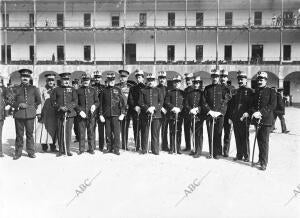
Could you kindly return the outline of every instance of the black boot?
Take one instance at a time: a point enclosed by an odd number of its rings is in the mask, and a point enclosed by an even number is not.
[[[46,144],[41,144],[42,148],[43,151],[46,152],[48,148],[48,145]]]
[[[51,152],[58,152],[57,148],[56,150],[56,145],[54,144],[50,144],[50,148]]]

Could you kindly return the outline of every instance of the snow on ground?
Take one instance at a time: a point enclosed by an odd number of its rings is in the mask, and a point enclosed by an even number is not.
[[[243,162],[233,162],[232,159],[235,155],[235,142],[233,136],[229,159],[209,160],[203,157],[195,159],[187,155],[170,155],[162,151],[159,156],[150,155],[140,155],[134,152],[122,151],[120,157],[112,154],[104,154],[98,151],[93,155],[86,153],[80,156],[75,153],[78,149],[78,144],[72,144],[73,157],[57,157],[51,153],[41,153],[39,146],[36,160],[28,158],[25,151],[21,159],[16,161],[12,160],[13,148],[15,135],[13,119],[9,118],[5,121],[3,138],[5,157],[0,160],[0,218],[16,218],[20,217],[37,218],[52,218],[123,217],[225,217],[267,217],[300,217],[300,173],[299,169],[300,141],[300,109],[292,108],[286,108],[286,114],[287,128],[292,131],[290,135],[280,134],[280,121],[276,122],[277,132],[272,134],[270,140],[270,148],[269,163],[267,171],[263,172]],[[208,150],[206,129],[204,125],[204,150],[206,156]],[[252,129],[250,135],[251,152],[253,147],[254,130]],[[258,150],[256,146],[256,155]]]

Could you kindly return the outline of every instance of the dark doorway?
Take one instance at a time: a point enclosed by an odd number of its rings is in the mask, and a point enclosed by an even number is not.
[[[7,45],[7,54],[6,56],[5,46],[6,45],[2,45],[1,48],[2,52],[1,55],[2,53],[1,58],[3,63],[5,63],[5,55],[7,59],[8,64],[11,60],[11,45]]]
[[[203,59],[203,45],[196,45],[196,61],[202,61]]]
[[[29,53],[30,61],[32,61],[33,63],[34,59],[34,47],[35,46],[31,45],[29,47]]]
[[[34,27],[34,14],[30,13],[29,16],[29,25],[30,27]]]
[[[263,59],[263,45],[252,45],[252,61],[255,63],[261,63]]]
[[[90,27],[91,25],[91,14],[89,13],[85,13],[84,16],[84,27]]]
[[[288,61],[292,60],[291,59],[291,45],[284,45],[283,50],[283,60]]]
[[[60,13],[58,14],[57,15],[57,27],[63,27],[64,25],[64,15]]]
[[[231,61],[232,59],[232,46],[230,45],[225,45],[224,50],[224,57],[225,61]]]
[[[64,61],[65,57],[64,50],[64,46],[60,45],[61,46],[57,46],[57,60],[60,61]]]
[[[167,54],[168,62],[173,62],[175,59],[175,46],[173,45],[168,45],[167,50]]]
[[[84,60],[86,61],[90,61],[91,59],[91,46],[90,45],[86,45],[85,47],[84,45]]]
[[[126,44],[126,64],[136,64],[136,44]],[[124,46],[122,46],[122,50],[124,49]],[[122,51],[122,55],[123,53],[124,55],[124,51]],[[123,58],[124,60],[124,57]]]
[[[283,85],[284,91],[284,92],[285,97],[286,95],[290,95],[290,81],[284,81]]]
[[[175,25],[175,13],[174,12],[170,12],[169,14],[168,12],[168,26],[170,27],[174,27]]]

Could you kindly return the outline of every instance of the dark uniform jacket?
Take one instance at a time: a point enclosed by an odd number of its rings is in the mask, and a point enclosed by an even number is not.
[[[135,109],[134,111],[135,106],[139,106],[139,98],[141,90],[146,87],[145,84],[141,83],[138,84],[130,88],[128,97],[128,101],[127,101],[129,113],[131,113],[136,114]]]
[[[230,100],[228,101],[227,108],[225,115],[225,118],[230,118],[231,112],[230,114],[229,108],[231,107],[232,101],[232,97],[236,92],[236,90],[234,86],[230,85],[225,85],[225,87],[229,90],[230,94]]]
[[[68,117],[75,117],[76,115],[75,108],[77,105],[78,101],[77,92],[74,88],[70,86],[66,87],[65,86],[61,86],[55,88],[52,93],[50,99],[52,105],[55,109],[58,116],[62,115],[65,113],[62,111],[58,109],[62,106],[64,106],[68,108],[67,118]]]
[[[274,112],[277,115],[284,115],[285,113],[285,106],[282,95],[281,94],[277,92],[276,94],[277,98],[277,103],[276,108]]]
[[[38,107],[41,103],[41,96],[39,91],[37,87],[30,85],[26,85],[22,84],[17,86],[13,89],[13,94],[14,98],[13,102],[13,106],[15,109],[14,119],[31,119],[35,118],[36,114],[36,111]],[[25,109],[26,108],[19,108],[19,103],[25,103],[29,106]]]
[[[113,86],[115,87],[107,86],[100,94],[99,100],[100,100],[99,114],[105,117],[108,117],[119,116],[122,114],[126,115],[125,114],[125,104],[123,96],[120,88]]]
[[[229,116],[230,119],[234,121],[240,121],[240,119],[243,115],[243,114],[247,112],[251,118],[251,110],[253,94],[253,90],[250,88],[242,86],[237,89],[236,90],[234,95],[232,96],[231,103],[228,108]]]
[[[155,107],[155,111],[153,115],[153,118],[160,118],[162,117],[161,113],[161,109],[163,105],[164,101],[163,97],[159,89],[155,87],[147,87],[143,89],[142,89],[140,93],[138,104],[141,107],[142,115],[145,116],[147,115],[147,111],[149,107],[153,106]]]
[[[205,100],[203,94],[203,92],[199,89],[194,89],[188,93],[187,94],[184,99],[184,107],[188,112],[189,113],[191,109],[196,108],[198,108],[198,114],[196,115],[196,119],[197,121],[201,119],[199,118],[204,118],[204,112],[203,107]]]
[[[5,118],[5,107],[8,103],[9,105],[8,98],[8,90],[7,88],[3,86],[2,88],[0,85],[0,120],[4,120]]]
[[[255,91],[253,99],[253,103],[251,108],[251,112],[253,113],[259,110],[262,115],[262,117],[261,124],[267,126],[272,126],[272,123],[274,118],[273,111],[275,110],[277,102],[276,91],[268,87],[264,87],[262,88],[257,88]]]
[[[100,93],[104,91],[105,87],[105,85],[96,83],[97,84],[92,85],[92,86],[96,91],[99,101],[100,103]],[[96,115],[97,117],[99,114],[99,107],[97,107],[95,112],[94,112]]]
[[[170,119],[175,119],[175,113],[171,112],[171,111],[174,107],[178,107],[182,112],[183,107],[184,97],[184,91],[183,91],[179,89],[171,89],[167,94],[165,98],[164,104],[164,108],[165,106],[167,110],[167,117]],[[180,116],[182,116],[182,113],[177,114]]]
[[[194,88],[192,85],[187,87],[184,89],[184,98],[191,92],[195,89]],[[184,107],[182,112],[185,117],[189,117],[189,110],[188,109]]]
[[[90,87],[86,87],[82,86],[77,90],[78,100],[78,104],[75,108],[75,109],[78,114],[82,111],[85,112],[86,115],[89,116],[91,115],[91,111],[90,110],[92,105],[95,105],[97,109],[99,106],[99,99],[97,93],[97,92],[94,88]]]
[[[229,89],[223,85],[219,84],[212,84],[207,86],[206,86],[204,90],[204,94],[205,102],[204,107],[205,113],[207,113],[211,110],[220,112],[223,115],[225,115],[227,108],[227,104],[230,99],[231,98]]]
[[[115,85],[117,86],[116,87],[120,88],[121,90],[121,92],[123,96],[124,102],[126,106],[126,114],[128,110],[128,99],[130,87],[131,86],[127,83],[119,83]]]

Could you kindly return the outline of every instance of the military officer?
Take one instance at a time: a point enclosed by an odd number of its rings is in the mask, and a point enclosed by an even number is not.
[[[133,73],[135,73],[135,77],[138,84],[130,88],[128,98],[128,114],[133,118],[133,122],[134,138],[136,147],[136,151],[139,151],[140,148],[141,130],[142,121],[141,116],[141,108],[138,102],[139,101],[139,97],[142,89],[146,87],[144,83],[144,72],[141,70],[137,70]]]
[[[96,116],[96,120],[95,129],[97,124],[98,125],[99,149],[101,151],[103,151],[105,138],[104,137],[104,123],[101,122],[99,118],[99,107],[97,107],[95,112]],[[101,85],[102,77],[102,76],[100,72],[99,71],[95,71],[93,74],[94,83],[92,87],[96,90],[99,99],[100,95],[100,94],[105,88],[105,87],[102,83]]]
[[[177,154],[181,154],[181,141],[182,125],[183,119],[181,111],[183,110],[184,92],[180,89],[182,77],[180,76],[176,76],[172,79],[173,83],[173,89],[168,92],[165,98],[165,102],[164,105],[166,106],[168,113],[167,111],[167,116],[169,120],[170,132],[170,149],[169,153],[172,154],[177,151]],[[176,149],[175,151],[175,147],[176,145]]]
[[[161,132],[162,148],[161,146],[162,151],[169,151],[168,140],[168,120],[166,115],[167,111],[164,106],[161,109],[162,113],[161,124]],[[163,96],[163,99],[165,99],[165,97],[168,91],[167,83],[166,72],[165,71],[161,71],[159,72],[158,73],[158,83],[157,88],[159,89]]]
[[[147,83],[148,81],[147,87],[141,90],[139,97],[138,105],[140,105],[141,109],[141,118],[143,121],[141,125],[142,136],[141,141],[142,150],[141,154],[146,154],[148,150],[148,145],[149,141],[148,140],[151,136],[151,148],[152,154],[159,155],[159,135],[160,129],[161,109],[163,105],[163,98],[162,94],[159,89],[155,85],[155,75],[150,72],[147,76]],[[151,135],[149,136],[150,131],[151,131]]]
[[[278,88],[276,93],[277,97],[277,103],[276,108],[274,112],[274,118],[271,133],[275,128],[275,124],[277,117],[279,118],[281,125],[281,127],[282,133],[286,134],[290,132],[291,131],[287,130],[285,119],[284,114],[285,116],[285,104],[283,100],[283,90],[282,88]]]
[[[107,73],[108,86],[104,90],[104,91],[100,93],[100,106],[99,110],[101,122],[105,123],[105,130],[107,145],[107,150],[104,151],[104,153],[113,153],[120,156],[119,148],[120,150],[120,123],[125,117],[125,104],[123,96],[120,88],[115,87],[115,76],[114,72]]]
[[[192,123],[193,135],[194,144],[195,146],[193,151],[191,151],[191,156],[192,154],[194,158],[198,158],[200,157],[202,153],[203,141],[203,123],[205,119],[205,115],[203,113],[203,105],[205,100],[201,89],[201,85],[202,81],[200,76],[195,76],[193,82],[194,89],[185,96],[184,103],[184,107],[188,110],[191,117],[190,119]]]
[[[252,104],[253,90],[247,87],[247,74],[244,72],[238,71],[237,74],[238,85],[239,87],[236,91],[234,95],[232,96],[231,103],[228,107],[229,116],[233,123],[233,126],[236,144],[236,148],[237,154],[234,160],[241,160],[244,158],[244,162],[249,162],[250,155],[249,144],[249,135],[250,115],[251,115],[250,111]]]
[[[190,135],[191,130],[191,126],[192,122],[189,112],[186,108],[184,108],[182,114],[183,112],[184,122],[184,133],[185,137],[186,147],[184,150],[185,151],[190,151],[191,147],[191,133]],[[191,73],[186,73],[185,76],[186,83],[186,87],[184,90],[184,94],[185,96],[190,92],[193,90],[193,74]]]
[[[229,149],[230,149],[230,145],[232,130],[232,123],[233,122],[229,121],[229,115],[230,111],[228,110],[227,109],[224,118],[223,131],[224,129],[223,142],[223,155],[224,157],[228,157]],[[235,87],[231,85],[228,85],[229,81],[228,80],[228,71],[224,70],[221,70],[220,73],[220,78],[221,84],[228,88],[231,96],[233,95],[235,91]],[[229,100],[228,105],[232,104],[231,103],[231,100]]]
[[[97,107],[99,107],[99,99],[96,90],[90,86],[91,77],[85,74],[81,77],[81,82],[82,86],[77,90],[78,101],[78,105],[74,108],[78,115],[79,135],[80,138],[79,143],[79,155],[85,152],[85,137],[87,131],[88,145],[88,151],[90,154],[94,154],[95,146],[95,112]]]
[[[22,154],[23,142],[24,130],[24,126],[26,133],[26,148],[29,158],[35,158],[35,151],[33,135],[34,126],[37,109],[41,102],[41,96],[39,91],[37,87],[30,85],[30,81],[32,73],[32,71],[27,69],[21,69],[19,71],[21,78],[21,84],[14,88],[14,94],[13,106],[15,109],[14,115],[15,121],[16,136],[15,147],[15,154],[14,158],[15,160],[20,158]]]
[[[79,133],[80,135],[79,126],[79,116],[75,116],[74,119],[74,123],[73,127],[75,135],[75,141],[73,142],[79,142],[80,137]],[[72,83],[73,88],[77,91],[79,88],[79,78],[78,80],[77,78],[73,80]]]
[[[10,106],[11,102],[9,100],[9,91],[4,85],[3,81],[3,77],[0,76],[0,157],[3,157],[2,144],[2,131],[4,122],[6,115],[6,111],[7,111],[12,107]]]
[[[76,90],[72,87],[70,81],[70,77],[71,73],[60,73],[61,81],[61,86],[55,88],[52,93],[50,100],[52,105],[55,109],[56,113],[57,125],[57,132],[59,148],[59,152],[57,156],[61,156],[66,152],[68,156],[72,156],[72,153],[70,151],[70,147],[74,118],[76,115],[75,108],[78,103],[78,99]],[[66,150],[64,149],[66,145]]]
[[[120,88],[124,99],[124,102],[126,106],[126,112],[125,110],[126,115],[123,121],[121,121],[121,131],[122,141],[122,149],[126,150],[127,149],[128,137],[128,130],[130,122],[130,114],[128,114],[128,106],[127,101],[129,93],[130,86],[127,82],[128,80],[129,72],[125,70],[119,70],[120,78],[120,83],[117,84],[116,87]]]
[[[50,143],[50,150],[53,152],[57,152],[55,142],[56,144],[57,130],[57,120],[52,118],[56,117],[55,116],[56,111],[55,110],[50,101],[50,97],[55,87],[55,79],[56,75],[53,73],[49,73],[45,75],[46,80],[46,84],[45,87],[41,88],[42,106],[41,117],[42,118],[38,121],[42,123],[41,137],[40,135],[42,150],[47,152],[48,146]]]
[[[260,170],[266,170],[268,162],[269,144],[269,135],[271,130],[274,117],[273,112],[276,108],[277,100],[275,91],[268,87],[267,86],[267,82],[268,76],[267,72],[263,71],[259,71],[257,74],[257,82],[258,88],[256,88],[253,99],[253,103],[251,109],[253,122],[257,128],[258,125],[257,135],[257,139],[259,150],[259,161],[255,164],[260,165]]]
[[[211,75],[212,84],[205,87],[204,92],[205,103],[204,104],[204,110],[207,115],[206,122],[209,142],[209,146],[210,154],[207,158],[212,158],[219,159],[219,157],[222,153],[221,139],[223,126],[224,118],[227,108],[227,104],[230,99],[230,92],[228,88],[220,84],[219,80],[220,78],[220,74],[219,70],[212,70]],[[212,145],[213,147],[213,154],[211,151]],[[212,138],[213,139],[213,146],[212,144]],[[214,133],[213,135],[212,137],[212,133]],[[214,125],[214,130],[213,128]]]

